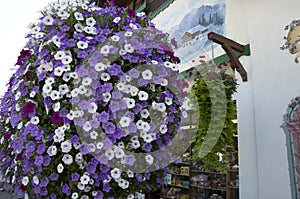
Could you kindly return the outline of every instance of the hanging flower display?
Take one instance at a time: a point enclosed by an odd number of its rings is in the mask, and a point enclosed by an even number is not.
[[[182,106],[187,94],[183,89],[189,85],[178,77],[178,61],[167,41],[167,36],[160,31],[141,13],[136,15],[133,11],[110,4],[102,8],[83,0],[51,3],[43,11],[39,21],[31,25],[31,30],[27,35],[28,43],[21,53],[16,64],[17,68],[9,82],[7,91],[1,100],[1,145],[0,149],[1,171],[5,177],[6,182],[12,185],[15,192],[28,198],[70,198],[74,199],[133,198],[136,192],[153,190],[162,184],[166,166],[179,155],[173,137],[183,137],[184,133],[180,129],[180,123],[187,113]],[[167,148],[171,146],[177,150],[171,151]]]

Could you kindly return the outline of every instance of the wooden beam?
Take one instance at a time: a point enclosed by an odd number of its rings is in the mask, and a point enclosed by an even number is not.
[[[243,81],[246,82],[248,79],[246,70],[244,68],[240,62],[237,56],[235,55],[234,50],[235,50],[242,53],[244,50],[245,48],[246,47],[236,42],[221,35],[217,34],[213,32],[210,32],[208,35],[208,39],[216,43],[220,44],[226,53],[229,57],[231,62],[231,65],[232,69],[238,71],[238,72],[241,76]]]

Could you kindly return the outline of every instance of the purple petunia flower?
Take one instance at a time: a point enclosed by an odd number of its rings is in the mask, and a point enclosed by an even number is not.
[[[120,66],[116,64],[114,64],[107,69],[108,73],[112,76],[118,76],[122,71]]]
[[[53,181],[57,181],[59,177],[59,175],[55,173],[52,173],[49,177],[50,180]]]
[[[140,72],[136,69],[132,68],[134,69],[131,69],[128,73],[131,78],[138,78],[140,74]]]
[[[26,145],[26,152],[28,153],[32,153],[35,149],[35,143],[33,141],[29,141]]]
[[[71,196],[71,192],[69,188],[68,184],[64,184],[62,187],[62,193],[63,193],[69,196],[70,194]]]
[[[111,122],[107,122],[106,124],[105,122],[103,126],[102,126],[105,131],[106,134],[113,134],[114,133],[116,128],[114,124]]]
[[[133,166],[136,161],[135,156],[132,154],[128,155],[126,155],[125,158],[125,164],[130,165],[128,166]]]
[[[75,135],[71,137],[70,140],[72,144],[76,144],[79,140],[79,139],[78,135]]]
[[[61,116],[60,118],[60,113],[58,112],[54,112],[50,118],[53,125],[54,124],[61,124],[63,122],[63,118]]]
[[[136,180],[139,182],[143,182],[143,177],[140,173],[136,173],[135,176]]]
[[[36,153],[41,154],[43,154],[44,153],[46,149],[46,146],[43,142],[41,145],[40,143],[37,147]]]
[[[41,166],[43,162],[43,156],[37,156],[35,159],[34,164],[38,166]]]
[[[71,180],[74,182],[79,180],[80,176],[78,173],[73,173],[71,176]]]
[[[114,113],[120,110],[120,103],[119,102],[111,101],[109,105],[109,109]]]
[[[96,172],[96,170],[97,164],[94,163],[90,161],[91,162],[88,162],[87,166],[86,164],[86,169],[88,173],[92,174]]]
[[[36,105],[36,104],[30,101],[28,101],[23,108],[22,111],[25,115],[28,115],[29,113],[33,113],[35,109]]]
[[[111,188],[110,184],[104,184],[103,186],[103,190],[104,192],[108,192],[112,189]]]

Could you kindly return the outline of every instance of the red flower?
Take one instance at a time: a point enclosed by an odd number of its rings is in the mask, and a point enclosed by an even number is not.
[[[52,120],[50,121],[54,124],[59,124],[63,122],[63,118],[61,116],[60,118],[60,113],[58,112],[54,112],[50,119]]]

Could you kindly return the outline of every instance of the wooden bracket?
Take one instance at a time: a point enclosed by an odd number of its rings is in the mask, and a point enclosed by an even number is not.
[[[208,35],[208,39],[216,43],[220,44],[226,53],[229,57],[231,62],[231,66],[234,71],[236,69],[241,76],[244,83],[245,82],[248,80],[248,79],[246,70],[244,68],[240,62],[237,56],[235,55],[234,50],[238,51],[239,52],[243,52],[245,46],[242,45],[232,40],[220,35],[213,32],[210,32]]]

